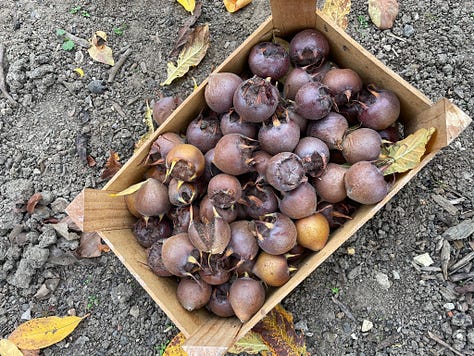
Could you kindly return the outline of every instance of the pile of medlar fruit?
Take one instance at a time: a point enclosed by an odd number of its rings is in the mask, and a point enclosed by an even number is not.
[[[126,196],[127,206],[138,219],[132,230],[139,243],[147,250],[149,268],[159,276],[179,279],[176,296],[183,307],[190,311],[204,307],[221,317],[237,316],[242,322],[248,321],[263,305],[267,289],[284,285],[308,251],[318,251],[324,247],[331,231],[344,223],[360,204],[375,204],[386,196],[390,188],[382,172],[374,163],[380,155],[382,140],[397,140],[399,129],[396,125],[400,110],[399,99],[391,91],[365,84],[356,72],[348,68],[340,68],[328,58],[330,47],[324,35],[317,30],[307,29],[296,34],[286,45],[281,41],[259,43],[252,48],[248,60],[248,70],[240,74],[225,72],[211,74],[205,89],[206,108],[180,134],[169,132],[161,134],[152,145],[145,163],[149,168],[140,189]],[[155,112],[168,112],[166,105],[176,105],[170,99],[155,104]]]

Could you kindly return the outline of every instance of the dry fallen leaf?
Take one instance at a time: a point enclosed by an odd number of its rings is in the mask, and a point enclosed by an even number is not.
[[[227,352],[235,354],[243,353],[254,354],[258,354],[265,351],[269,351],[268,347],[265,343],[261,335],[251,330],[242,338],[235,343]]]
[[[198,0],[195,7],[194,12],[185,22],[178,32],[178,38],[171,53],[170,54],[170,58],[175,58],[179,53],[182,48],[186,43],[188,39],[192,32],[191,26],[193,26],[201,14],[202,5],[202,1]]]
[[[183,49],[178,58],[176,65],[172,62],[168,62],[167,79],[159,85],[163,85],[162,86],[171,84],[175,79],[184,76],[192,66],[197,66],[201,61],[205,55],[209,46],[209,26],[207,25],[197,26]]]
[[[32,214],[37,204],[42,198],[42,197],[41,193],[34,193],[29,199],[27,203],[26,209],[29,214]]]
[[[179,4],[181,4],[184,8],[185,10],[190,12],[192,15],[195,8],[195,0],[177,0]]]
[[[260,334],[265,343],[269,348],[271,353],[277,355],[298,355],[305,356],[310,354],[306,350],[304,334],[297,334],[294,327],[292,315],[280,305],[277,305],[274,309],[252,329],[255,332]]]
[[[93,258],[101,256],[102,252],[107,252],[110,250],[108,246],[102,243],[100,235],[96,232],[86,232],[81,234],[79,247],[75,250],[76,256],[84,258]]]
[[[24,356],[39,356],[40,354],[40,349],[32,350],[26,350],[22,349],[21,351],[23,355]]]
[[[163,354],[163,356],[186,356],[187,354],[182,348],[182,346],[186,340],[184,334],[180,332],[173,338],[167,346]]]
[[[78,67],[79,68],[75,68],[74,71],[74,72],[79,73],[77,74],[81,77],[80,78],[84,77],[84,73],[83,69]]]
[[[7,339],[0,339],[0,355],[3,356],[23,356],[23,354],[13,342]]]
[[[114,197],[120,196],[123,196],[131,194],[135,192],[140,189],[142,185],[146,183],[146,179],[145,181],[140,182],[133,185],[118,193],[112,193],[108,195]]]
[[[432,135],[437,130],[434,128],[422,128],[402,140],[383,148],[381,156],[381,159],[385,161],[387,168],[383,169],[384,175],[395,173],[401,173],[410,170],[418,165],[424,153],[427,144]]]
[[[382,30],[392,28],[399,11],[399,5],[397,0],[369,0],[368,7],[368,12],[371,19],[375,26]]]
[[[91,47],[87,50],[91,58],[99,62],[113,66],[115,63],[113,57],[112,49],[106,45],[107,40],[107,36],[105,32],[101,31],[97,31],[93,36],[91,40],[90,39]]]
[[[44,348],[54,344],[62,340],[70,334],[78,325],[81,321],[89,315],[89,313],[83,317],[70,316],[64,317],[58,317],[54,316],[50,317],[34,319],[28,321],[20,325],[8,338],[11,341],[20,349],[33,350]]]
[[[323,6],[321,11],[325,14],[332,20],[340,27],[344,30],[347,28],[348,22],[348,16],[350,12],[351,6],[351,0],[326,0]]]
[[[233,13],[243,8],[252,2],[252,0],[223,0],[225,6],[227,11],[231,13]]]
[[[143,121],[147,127],[147,132],[139,138],[138,142],[136,142],[135,147],[135,151],[145,143],[148,139],[148,138],[152,136],[155,130],[154,128],[153,119],[153,110],[149,105],[148,101],[146,101],[146,109]]]
[[[105,164],[105,168],[100,177],[102,179],[106,180],[110,179],[119,171],[122,166],[122,165],[119,161],[119,154],[112,150],[110,152],[110,156]]]

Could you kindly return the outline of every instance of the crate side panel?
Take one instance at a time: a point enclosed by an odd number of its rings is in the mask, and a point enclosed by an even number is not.
[[[188,312],[181,306],[176,297],[177,281],[173,278],[159,277],[152,272],[147,265],[147,259],[146,250],[136,242],[135,238],[129,229],[124,230],[106,231],[99,232],[101,236],[128,270],[159,306],[183,333],[188,337],[198,330],[202,324],[209,320],[210,315],[206,311],[202,310],[193,312]]]
[[[316,24],[316,28],[325,34],[330,42],[331,50],[331,56],[341,67],[350,68],[356,71],[361,77],[365,84],[373,83],[383,88],[388,89],[396,93],[400,100],[401,104],[401,108],[400,121],[404,121],[413,120],[418,114],[427,109],[432,103],[427,97],[386,66],[347,34],[339,28],[335,26],[319,11]]]

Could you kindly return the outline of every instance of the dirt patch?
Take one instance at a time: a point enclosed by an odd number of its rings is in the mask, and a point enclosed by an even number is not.
[[[4,97],[0,97],[0,267],[0,337],[6,337],[25,319],[50,315],[64,315],[72,308],[80,315],[91,311],[91,316],[67,339],[43,351],[43,355],[59,355],[72,352],[76,355],[95,354],[154,355],[178,331],[111,252],[95,259],[77,260],[70,254],[78,245],[78,235],[64,236],[42,220],[51,216],[61,218],[68,203],[85,187],[101,187],[104,183],[99,177],[111,149],[117,151],[123,163],[132,155],[134,143],[146,130],[142,122],[146,99],[155,98],[160,90],[164,95],[179,94],[183,99],[193,90],[192,76],[199,83],[271,13],[267,1],[256,0],[244,10],[232,15],[226,12],[221,1],[206,1],[199,23],[210,23],[211,48],[200,65],[170,87],[162,88],[159,84],[166,77],[166,59],[187,13],[174,1],[47,1],[19,1],[5,3],[0,10],[0,41],[6,46],[5,67],[10,94],[21,105],[13,108]],[[444,282],[441,271],[440,247],[441,235],[446,229],[473,217],[473,129],[471,125],[450,147],[445,149],[380,212],[288,297],[283,304],[295,317],[298,327],[306,333],[309,353],[321,355],[420,355],[452,353],[429,338],[427,332],[432,331],[465,355],[474,353],[473,310],[472,295],[453,292],[458,283]],[[394,29],[380,32],[370,25],[365,5],[354,2],[348,32],[372,53],[434,101],[446,96],[472,117],[474,112],[473,71],[474,61],[472,0],[454,4],[437,0],[430,2],[404,1]],[[96,30],[107,31],[116,58],[130,47],[133,52],[113,83],[107,84],[102,93],[93,93],[87,86],[93,81],[107,81],[108,67],[90,60],[84,47],[63,51],[56,29],[62,29],[86,39]],[[96,167],[87,167],[75,151],[78,138],[86,141],[87,152],[97,161]],[[473,250],[470,237],[458,244],[452,243],[452,260],[458,260]],[[20,209],[34,192],[42,192],[43,198],[32,215]],[[412,262],[415,256],[428,253],[435,263],[423,269]],[[454,209],[445,210],[438,196],[455,202]],[[471,272],[473,263],[469,263],[456,272]],[[80,79],[74,70],[78,66],[86,75]],[[78,4],[82,9],[74,14],[69,11]],[[347,253],[347,247],[355,248],[354,256]],[[123,34],[114,33],[114,28],[123,28]]]

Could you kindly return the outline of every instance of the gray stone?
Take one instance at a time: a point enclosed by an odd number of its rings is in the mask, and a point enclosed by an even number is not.
[[[49,250],[38,246],[31,246],[24,252],[22,261],[26,260],[29,265],[34,269],[38,269],[42,267],[46,262],[49,256]]]
[[[455,308],[455,307],[454,303],[445,303],[443,306],[446,310],[451,311],[449,310],[454,310]]]
[[[468,343],[474,346],[474,329],[472,329],[468,331],[466,336],[467,338]]]
[[[370,331],[373,327],[373,323],[370,321],[366,319],[364,319],[362,323],[361,330],[362,332],[366,332]]]
[[[60,213],[64,212],[69,203],[66,199],[60,197],[60,198],[55,199],[51,204],[51,208],[54,214],[55,213]]]
[[[113,303],[118,304],[123,304],[127,303],[130,298],[133,294],[133,290],[130,284],[120,283],[119,285],[111,289],[110,293],[111,297]]]
[[[395,280],[400,280],[401,278],[399,272],[395,270],[392,270],[392,278]]]
[[[391,283],[388,276],[384,273],[380,272],[378,273],[377,273],[375,277],[377,282],[381,287],[385,289],[389,289],[391,287]]]
[[[31,308],[28,308],[21,316],[21,320],[31,320]]]
[[[26,179],[14,179],[5,183],[3,189],[1,189],[2,193],[3,193],[4,197],[14,202],[18,201],[22,201],[26,202],[31,197],[34,192],[33,187],[33,183]]]
[[[461,313],[457,313],[452,317],[451,322],[452,325],[462,327],[468,327],[473,325],[473,322],[471,317],[469,314]]]
[[[67,223],[60,223],[62,222],[55,224],[51,224],[51,227],[62,237],[68,240],[70,240],[69,235],[68,227]]]
[[[405,37],[411,37],[415,32],[415,30],[412,25],[408,24],[406,24],[403,29],[403,33]]]
[[[14,274],[7,277],[7,282],[15,287],[25,289],[29,287],[31,282],[32,276],[34,275],[35,271],[31,266],[26,259],[22,259],[19,264]]]
[[[425,254],[418,255],[413,258],[414,262],[424,267],[427,267],[433,264],[434,262],[428,253],[423,253]]]
[[[39,246],[43,248],[49,247],[57,242],[57,236],[54,229],[50,228],[47,228],[39,237]]]
[[[140,315],[140,311],[138,305],[135,305],[131,307],[129,311],[129,314],[135,318],[136,318]]]
[[[354,279],[361,274],[362,266],[360,265],[358,265],[350,271],[349,270],[348,276],[347,274],[348,279]]]

